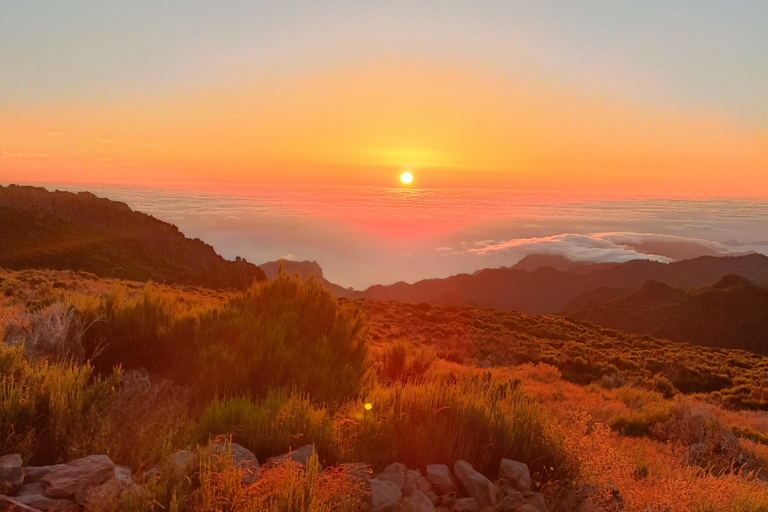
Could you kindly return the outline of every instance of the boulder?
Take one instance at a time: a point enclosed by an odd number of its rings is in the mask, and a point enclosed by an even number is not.
[[[508,459],[502,458],[499,469],[499,479],[511,485],[515,490],[524,491],[531,489],[532,483],[530,472],[528,467],[526,464]]]
[[[43,484],[38,482],[24,485],[14,500],[28,507],[45,512],[77,512],[79,508],[77,504],[73,500],[49,498],[45,494],[45,489]]]
[[[21,488],[24,482],[24,471],[22,458],[20,454],[11,454],[0,457],[0,494],[15,495]]]
[[[401,505],[403,512],[435,512],[435,506],[427,495],[420,491],[416,490],[409,496],[402,499]]]
[[[420,472],[416,470],[409,470],[404,473],[404,482],[402,488],[403,494],[407,496],[411,494],[418,489],[417,484],[417,479],[422,477],[421,476]]]
[[[432,485],[426,477],[419,475],[416,479],[416,485],[417,489],[425,493],[432,491]]]
[[[383,472],[376,477],[380,480],[385,480],[393,482],[402,492],[404,486],[404,482],[405,476],[403,472],[399,471],[391,471],[389,472]]]
[[[475,512],[479,509],[479,505],[474,498],[468,497],[470,498],[463,498],[457,499],[454,503],[452,508],[452,512]]]
[[[407,471],[407,467],[404,464],[395,462],[387,466],[382,472],[383,473],[404,473]]]
[[[93,503],[93,502],[104,503],[117,503],[123,491],[133,483],[131,469],[126,466],[115,466],[115,477],[96,487],[81,489],[75,496],[75,501],[80,504]]]
[[[115,467],[111,460],[105,455],[93,455],[85,458],[78,459],[51,470],[42,479],[46,496],[53,498],[71,498],[84,488],[90,488],[98,486],[115,477]]]
[[[456,492],[457,488],[456,482],[448,467],[445,465],[432,464],[427,466],[426,475],[427,480],[437,489],[440,494],[444,494]]]
[[[26,467],[25,470],[24,481],[24,485],[32,483],[38,483],[42,481],[42,478],[52,470],[59,467],[63,466],[63,463],[58,465],[43,466],[33,467]]]
[[[242,481],[248,485],[252,484],[256,481],[257,473],[260,467],[259,463],[255,455],[250,451],[237,443],[223,442],[212,443],[208,448],[208,454],[219,458],[230,457],[232,465],[238,469],[244,471]]]
[[[371,512],[392,512],[398,505],[402,497],[402,493],[392,481],[380,480],[376,478],[369,479],[371,504]]]
[[[460,460],[454,464],[454,472],[461,486],[469,497],[473,497],[481,507],[496,505],[498,493],[498,488],[486,477],[473,469],[470,463],[466,461]]]
[[[299,463],[302,467],[306,467],[307,462],[315,452],[314,445],[310,444],[307,444],[296,450],[268,459],[267,465],[279,465],[290,459],[293,462]],[[318,473],[322,472],[322,466],[318,460]]]
[[[160,461],[151,469],[145,473],[144,480],[147,481],[160,477],[161,471],[168,473],[163,473],[171,483],[179,482],[193,467],[195,459],[193,453],[187,450],[180,450],[173,453],[164,461]]]

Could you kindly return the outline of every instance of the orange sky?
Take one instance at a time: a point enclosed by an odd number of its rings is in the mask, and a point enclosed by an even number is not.
[[[272,76],[246,73],[218,85],[101,102],[50,102],[43,104],[0,107],[2,138],[1,181],[96,181],[245,182],[355,184],[394,186],[401,167],[413,168],[416,186],[437,188],[457,186],[581,190],[635,195],[712,196],[768,196],[768,132],[738,125],[722,117],[680,111],[526,77],[517,79],[479,66],[417,62],[383,62]]]

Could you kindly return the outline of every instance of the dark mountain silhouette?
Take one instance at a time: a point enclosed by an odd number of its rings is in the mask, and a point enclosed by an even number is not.
[[[713,284],[694,288],[677,288],[654,281],[648,281],[638,290],[619,298],[571,312],[569,316],[613,328],[678,341],[717,347],[741,349],[768,355],[768,288],[755,285],[745,278],[735,275],[727,275]]]
[[[386,286],[379,285],[373,286],[362,292],[355,292],[350,296],[449,305],[470,305],[514,310],[527,313],[552,314],[561,310],[578,297],[601,288],[635,290],[651,279],[675,287],[693,287],[704,286],[730,274],[739,275],[757,284],[768,285],[768,257],[760,254],[750,254],[736,257],[720,257],[704,256],[693,259],[670,263],[664,263],[647,260],[635,260],[620,264],[578,266],[566,271],[555,269],[551,267],[540,267],[530,271],[516,268],[486,269],[470,275],[462,274],[442,279],[423,280],[412,284],[401,282]]]
[[[59,270],[66,269],[89,272],[99,276],[144,281],[150,280],[175,284],[198,285],[214,288],[247,288],[252,282],[265,279],[264,272],[254,265],[239,258],[235,261],[227,261],[201,240],[186,238],[174,225],[163,222],[151,216],[131,210],[126,204],[99,197],[87,192],[74,193],[57,191],[52,192],[40,187],[10,185],[0,188],[0,266],[11,269],[44,268]]]
[[[346,296],[354,291],[350,288],[345,288],[339,285],[333,283],[324,278],[323,271],[319,264],[315,261],[298,261],[282,259],[257,265],[263,271],[268,279],[273,279],[278,276],[281,266],[284,271],[293,274],[297,274],[305,281],[309,276],[313,276],[321,282],[333,292],[336,296]]]

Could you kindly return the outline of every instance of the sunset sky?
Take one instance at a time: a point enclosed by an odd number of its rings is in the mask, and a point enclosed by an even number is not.
[[[0,18],[0,182],[289,183],[396,187],[402,170],[411,169],[415,188],[490,187],[662,196],[768,196],[768,2],[743,0],[532,2],[498,1],[361,2],[147,1],[114,2],[4,1]]]

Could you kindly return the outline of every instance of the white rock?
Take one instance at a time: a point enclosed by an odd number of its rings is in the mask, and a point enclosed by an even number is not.
[[[467,495],[474,498],[481,507],[493,505],[497,504],[498,489],[488,478],[473,469],[470,463],[466,461],[460,460],[454,464],[454,472],[457,478]]]
[[[78,505],[73,501],[66,499],[56,499],[45,496],[45,489],[42,483],[31,483],[23,486],[14,500],[22,504],[44,512],[74,512],[79,509]],[[0,510],[4,510],[1,505]]]
[[[435,512],[435,506],[427,495],[420,491],[416,490],[409,496],[402,499],[401,505],[404,512]]]
[[[314,445],[310,444],[307,444],[296,450],[268,459],[266,465],[278,465],[285,462],[290,458],[291,462],[296,462],[305,468],[308,461],[315,452]],[[318,459],[318,473],[322,472],[322,466]]]
[[[529,490],[532,486],[532,482],[529,469],[526,464],[508,459],[502,458],[499,469],[499,478],[511,484],[516,490],[521,491]]]
[[[440,494],[444,494],[454,492],[457,490],[456,482],[451,473],[449,468],[445,465],[432,464],[427,466],[426,477],[429,482],[438,490]]]
[[[93,455],[88,457],[77,459],[52,470],[41,479],[47,496],[53,498],[67,498],[74,497],[81,489],[96,487],[115,477],[115,467],[111,460],[105,455]]]
[[[402,493],[398,487],[391,481],[380,480],[376,478],[369,479],[371,502],[371,512],[391,512],[397,507],[402,497]]]
[[[253,484],[256,480],[258,471],[260,467],[259,463],[255,455],[250,451],[237,443],[221,442],[210,444],[208,448],[208,454],[222,458],[229,457],[233,466],[238,469],[244,472],[242,481],[248,485]]]

